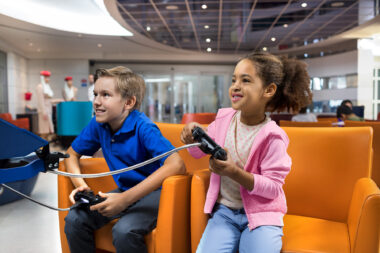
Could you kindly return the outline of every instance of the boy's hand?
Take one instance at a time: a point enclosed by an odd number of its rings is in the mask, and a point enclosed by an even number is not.
[[[69,196],[69,198],[73,205],[74,204],[75,204],[74,196],[77,192],[84,191],[91,191],[91,189],[87,186],[81,186],[77,187],[77,188],[73,190]]]
[[[131,203],[126,205],[126,201],[124,196],[120,193],[105,193],[99,192],[99,196],[107,199],[102,202],[98,204],[90,206],[90,210],[94,211],[96,210],[97,211],[104,216],[111,217],[116,215],[120,213],[128,207]]]
[[[230,177],[239,169],[233,161],[227,149],[225,148],[224,148],[227,154],[227,160],[225,161],[216,159],[212,157],[210,157],[209,164],[210,166],[210,170],[215,173],[222,176],[226,176]]]
[[[193,138],[192,131],[195,127],[199,127],[202,128],[207,134],[207,129],[206,129],[198,123],[196,122],[190,122],[192,123],[188,123],[183,129],[181,133],[181,141],[185,144],[190,144],[195,142]]]

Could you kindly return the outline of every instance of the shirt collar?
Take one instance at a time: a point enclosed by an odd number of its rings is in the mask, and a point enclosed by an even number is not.
[[[135,126],[140,114],[139,111],[135,110],[132,110],[124,121],[122,127],[113,135],[118,135],[122,133],[127,133],[133,131],[135,128]],[[107,123],[101,123],[102,127],[107,128],[105,129],[110,129],[109,124]]]

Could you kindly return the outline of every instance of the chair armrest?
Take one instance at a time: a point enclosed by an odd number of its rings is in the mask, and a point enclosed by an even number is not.
[[[371,178],[361,178],[356,182],[350,206],[348,217],[348,226],[351,248],[353,253],[368,252],[379,252],[380,242],[380,190]]]
[[[13,119],[11,123],[17,126],[17,127],[25,129],[29,131],[30,129],[29,118],[20,118],[18,119]]]
[[[209,186],[210,176],[210,169],[204,169],[200,170],[194,172],[191,184],[191,195],[190,220],[191,226],[190,224],[191,230],[191,246],[192,252],[195,252],[208,221],[209,217],[208,215],[204,213],[204,206],[206,198],[207,191]]]
[[[58,207],[63,208],[69,208],[72,204],[69,199],[70,194],[74,188],[70,178],[62,176],[58,176]],[[106,172],[110,170],[109,169],[104,159],[105,158],[91,158],[87,159],[80,159],[81,173],[85,174]],[[116,184],[111,175],[106,177],[85,179],[90,188],[95,192],[102,190],[103,192],[107,192],[116,188]],[[68,211],[58,211],[59,218],[59,222],[62,253],[70,252],[64,231],[65,222],[64,219],[68,213]],[[59,164],[59,170],[67,172],[66,168],[62,160]]]
[[[155,248],[155,252],[166,252],[170,253],[181,252],[185,253],[190,251],[190,226],[189,222],[190,198],[190,191],[191,175],[175,175],[177,176],[172,176],[165,179],[162,186],[156,230]]]

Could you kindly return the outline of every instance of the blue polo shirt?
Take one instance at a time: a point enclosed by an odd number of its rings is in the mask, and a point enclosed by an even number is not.
[[[105,159],[111,171],[128,167],[150,159],[173,149],[173,145],[165,138],[162,135],[159,129],[144,113],[134,110],[128,116],[125,120],[121,128],[115,133],[111,135],[110,126],[106,123],[97,123],[95,116],[86,127],[81,132],[79,136],[72,142],[72,147],[78,154],[91,156],[101,147]],[[112,175],[119,188],[125,191],[142,181],[160,167],[161,167],[167,157],[166,157],[137,169],[114,175]]]

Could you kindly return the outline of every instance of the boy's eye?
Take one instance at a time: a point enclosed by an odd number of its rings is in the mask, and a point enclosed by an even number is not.
[[[109,93],[104,93],[105,98],[106,97],[109,97],[110,96]]]
[[[233,77],[232,82],[233,83],[236,81]]]
[[[244,77],[243,82],[250,82],[250,80],[249,79],[245,79]]]

